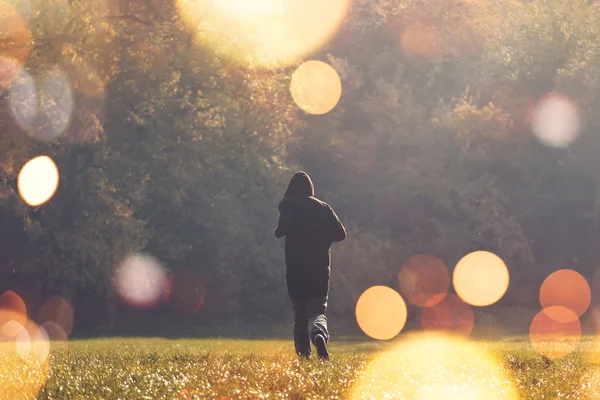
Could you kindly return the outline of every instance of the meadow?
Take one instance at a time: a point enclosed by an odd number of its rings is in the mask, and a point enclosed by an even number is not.
[[[407,398],[377,387],[370,393],[352,393],[359,379],[364,376],[366,367],[379,355],[388,353],[395,343],[360,340],[339,340],[331,343],[332,360],[326,363],[314,358],[303,362],[293,354],[291,340],[193,339],[170,340],[158,338],[110,338],[52,343],[44,382],[40,381],[31,364],[20,364],[20,372],[0,373],[3,398],[25,398],[27,390],[31,391],[36,378],[41,389],[37,394],[38,399],[288,399],[383,398]],[[468,368],[462,369],[460,354],[453,366],[437,366],[432,376],[404,374],[421,380],[417,382],[391,382],[397,387],[415,385],[424,393],[451,367],[456,375],[456,384],[471,395],[459,396],[448,395],[448,382],[437,397],[433,393],[425,398],[508,398],[494,393],[494,385],[503,384],[508,380],[514,389],[514,399],[589,399],[600,398],[600,393],[591,356],[588,347],[592,342],[588,340],[575,351],[564,357],[554,360],[538,355],[524,338],[512,338],[500,341],[474,341],[477,348],[496,359],[499,367],[505,375],[504,381],[484,378],[473,375]],[[482,397],[477,391],[489,384],[490,392]],[[470,387],[479,385],[479,389],[471,391]]]

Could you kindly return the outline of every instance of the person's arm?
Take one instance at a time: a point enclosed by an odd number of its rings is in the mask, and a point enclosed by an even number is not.
[[[345,239],[347,235],[346,230],[344,226],[335,212],[331,207],[329,207],[330,213],[330,230],[331,234],[330,238],[331,242],[340,242]]]
[[[280,214],[278,224],[274,232],[276,237],[280,238],[286,235],[291,230],[293,223],[292,213],[289,205],[284,198],[279,204],[279,210]]]

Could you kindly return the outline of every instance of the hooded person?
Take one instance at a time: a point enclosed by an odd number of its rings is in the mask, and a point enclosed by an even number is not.
[[[285,237],[285,252],[287,288],[294,312],[294,340],[296,352],[299,356],[308,358],[311,354],[310,342],[313,343],[320,358],[329,359],[327,347],[329,337],[326,314],[329,289],[331,254],[331,244],[346,239],[346,230],[333,209],[326,203],[314,197],[314,185],[306,172],[297,172],[292,178],[282,200],[279,204],[280,217],[274,234],[278,238]]]

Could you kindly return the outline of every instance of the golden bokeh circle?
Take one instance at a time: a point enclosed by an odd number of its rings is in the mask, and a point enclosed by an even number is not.
[[[474,306],[488,306],[500,300],[508,288],[509,284],[509,273],[505,263],[502,259],[493,253],[486,251],[477,251],[464,256],[456,265],[453,275],[453,282],[456,292],[461,298],[465,302]]]
[[[560,358],[572,352],[580,342],[582,330],[580,321],[574,312],[562,306],[551,306],[539,312],[534,318],[530,326],[530,332],[529,336],[532,346],[538,353],[550,358]]]
[[[360,297],[356,305],[356,318],[359,326],[365,334],[375,339],[382,340],[388,340],[398,335],[405,325],[407,318],[407,309],[406,304],[401,296],[394,289],[384,286],[373,286],[365,291]]]
[[[540,289],[539,297],[542,308],[548,309],[552,306],[561,306],[570,310],[576,314],[576,317],[581,317],[587,310],[590,306],[591,300],[591,291],[590,286],[585,278],[575,270],[563,269],[550,274],[543,282]],[[559,323],[562,320],[558,319]]]
[[[31,206],[38,206],[48,201],[54,194],[58,188],[59,180],[59,174],[57,166],[49,156],[38,156],[27,162],[22,168],[18,176],[18,186],[19,192],[23,200]]]
[[[342,93],[342,86],[340,78],[338,74],[333,67],[324,62],[316,60],[311,60],[305,62],[296,69],[292,76],[290,88],[292,96],[297,106],[309,114],[320,115],[325,114],[332,110],[338,103]]]

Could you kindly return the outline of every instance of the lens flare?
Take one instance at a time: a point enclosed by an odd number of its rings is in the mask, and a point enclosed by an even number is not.
[[[446,296],[450,283],[450,276],[447,267],[441,259],[433,255],[424,253],[414,255],[403,264],[397,277],[400,291],[405,297],[411,303],[421,307],[431,307],[441,302]]]
[[[501,258],[491,252],[483,251],[477,251],[467,255],[460,260],[456,266],[453,275],[454,288],[463,301],[474,306],[485,306],[493,304],[502,298],[508,288],[509,282],[509,273],[505,264]]]
[[[545,145],[558,148],[564,148],[570,145],[579,135],[583,125],[581,112],[578,106],[570,97],[561,94],[551,93],[541,98],[532,109],[530,119],[530,126],[535,136]]]
[[[350,399],[484,399],[510,400],[517,399],[518,395],[501,362],[474,343],[463,340],[457,337],[448,337],[430,333],[411,336],[402,340],[399,344],[375,357],[360,375],[350,394]]]
[[[177,314],[183,317],[191,317],[197,314],[204,303],[205,297],[205,291],[204,286],[200,278],[192,271],[186,269],[176,270],[173,275],[168,278],[166,283],[164,296],[167,303],[172,310]]]
[[[572,311],[575,315],[575,319],[579,318],[586,312],[590,305],[591,301],[591,289],[586,279],[580,274],[573,270],[564,269],[555,272],[548,276],[544,281],[541,287],[539,297],[542,308],[552,310],[551,306],[562,306]],[[553,314],[547,314],[552,318]],[[556,318],[562,318],[559,314]]]
[[[0,1],[0,43],[3,43],[0,47],[0,57],[5,57],[13,59],[22,64],[26,62],[32,41],[31,36],[26,23],[19,11],[6,1]]]
[[[452,295],[448,295],[441,302],[431,307],[426,307],[421,310],[421,325],[424,330],[438,330],[450,332],[466,336],[470,335],[474,326],[474,315],[469,305],[463,302],[459,297]]]
[[[304,63],[293,73],[291,81],[291,93],[294,100],[298,107],[310,114],[321,115],[329,112],[336,106],[341,96],[342,90],[341,81],[336,71],[329,65],[321,61],[313,60]]]
[[[407,310],[406,305],[402,297],[394,290],[385,286],[373,286],[365,291],[358,300],[356,307],[356,318],[359,326],[365,334],[375,339],[382,340],[388,340],[398,335],[405,325],[407,318]]]
[[[48,361],[49,349],[49,342],[45,332],[32,321],[26,320],[24,324],[10,321],[10,329],[16,331],[15,335],[11,337],[3,335],[5,329],[0,329],[0,385],[3,398],[12,399],[35,399],[39,391],[45,384],[49,376],[49,365]]]
[[[127,258],[124,262],[120,264],[116,270],[113,282],[116,291],[123,300],[129,305],[133,307],[144,308],[150,308],[157,304],[164,290],[165,286],[166,275],[162,266],[155,258],[147,255],[135,255]]]
[[[54,194],[58,188],[59,180],[59,173],[57,167],[50,157],[46,156],[39,156],[32,159],[25,164],[21,170],[18,177],[18,186],[19,192],[23,200],[31,206],[38,206],[48,201]]]
[[[64,335],[70,335],[72,331],[74,322],[74,312],[69,302],[61,296],[54,295],[47,300],[38,312],[38,320],[44,328],[48,326],[47,332],[52,339],[55,333],[61,337]],[[53,324],[59,326],[60,330],[59,332]]]
[[[342,24],[351,0],[253,0],[178,0],[179,9],[183,17],[192,28],[200,30],[203,38],[210,36],[221,49],[227,49],[230,53],[241,56],[251,61],[269,65],[292,63],[316,50],[331,38]]]
[[[530,327],[530,341],[534,349],[539,353],[550,358],[560,358],[572,352],[579,343],[581,336],[581,325],[577,316],[573,311],[561,306],[551,306],[539,312],[534,318]]]

